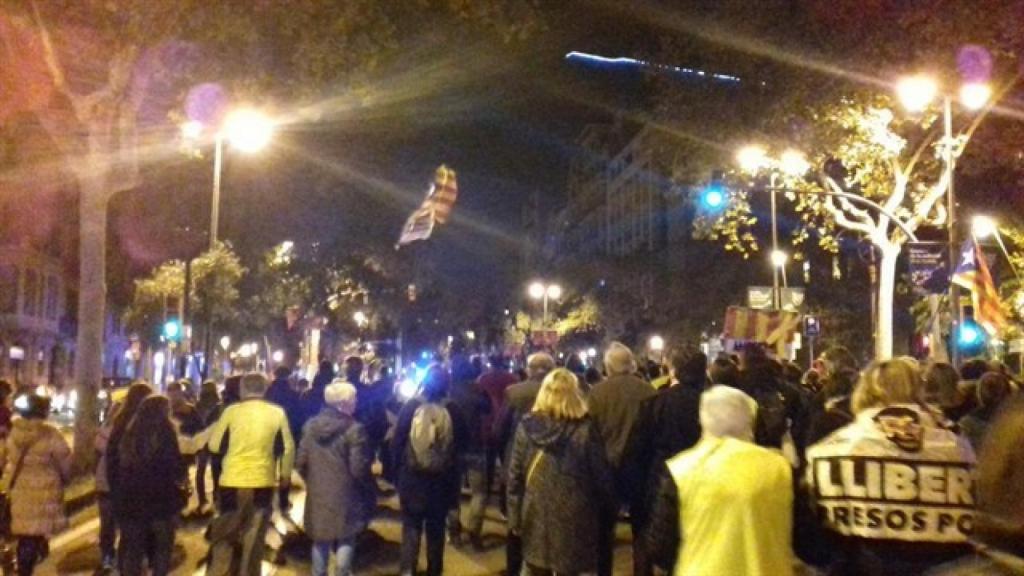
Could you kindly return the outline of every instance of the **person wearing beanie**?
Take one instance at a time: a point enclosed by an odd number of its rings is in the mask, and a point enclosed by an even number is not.
[[[324,389],[324,408],[306,423],[298,451],[296,467],[306,483],[307,495],[304,517],[305,534],[312,540],[312,575],[327,576],[330,556],[334,553],[335,575],[340,576],[351,576],[357,536],[368,526],[375,506],[375,494],[371,471],[372,453],[364,426],[354,419],[357,402],[357,390],[351,383],[338,379]]]
[[[210,452],[222,454],[222,470],[219,481],[221,514],[211,528],[210,562],[207,573],[211,575],[229,574],[233,565],[240,567],[234,574],[246,575],[260,575],[265,533],[269,524],[274,492],[278,487],[283,494],[289,490],[295,450],[287,416],[281,407],[263,399],[268,387],[267,378],[258,372],[243,375],[240,382],[241,402],[228,406],[213,427],[209,442]]]

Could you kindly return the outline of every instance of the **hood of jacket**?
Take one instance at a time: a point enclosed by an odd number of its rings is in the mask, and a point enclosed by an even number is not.
[[[317,442],[321,444],[329,444],[342,435],[353,425],[354,419],[350,416],[339,412],[333,408],[329,407],[325,407],[317,416],[310,420],[306,426],[308,431]]]
[[[18,418],[13,423],[10,435],[10,439],[17,447],[22,448],[30,443],[38,441],[47,431],[48,425],[44,420]]]
[[[553,449],[565,444],[581,424],[581,420],[574,421],[555,419],[547,416],[534,413],[530,413],[522,420],[521,424],[526,434],[531,441],[542,448]]]

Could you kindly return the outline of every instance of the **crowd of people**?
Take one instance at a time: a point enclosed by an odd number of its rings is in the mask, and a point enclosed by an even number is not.
[[[195,492],[197,517],[209,517],[207,575],[259,575],[273,509],[288,511],[294,471],[307,492],[301,529],[310,540],[313,575],[353,574],[361,536],[375,520],[383,481],[397,489],[401,521],[400,572],[416,575],[421,545],[426,547],[427,575],[442,574],[446,546],[483,549],[485,510],[494,497],[507,525],[503,537],[508,575],[615,574],[616,526],[625,522],[632,533],[632,574],[727,575],[1024,574],[1024,394],[1003,365],[976,359],[955,367],[900,357],[863,366],[844,348],[828,349],[807,372],[756,347],[710,360],[699,350],[681,346],[664,363],[640,362],[627,345],[611,343],[596,368],[571,355],[561,365],[545,351],[531,354],[518,374],[500,354],[485,359],[458,353],[427,368],[413,397],[402,398],[387,367],[348,357],[340,374],[325,361],[308,389],[300,390],[290,368],[277,368],[272,381],[256,372],[202,384],[197,395],[188,381],[169,384],[163,394],[141,381],[122,391],[96,437],[96,478],[103,571],[131,576],[170,574],[176,529]],[[11,386],[0,381],[3,479],[19,574],[30,574],[47,552],[47,539],[67,526],[62,495],[71,475],[71,452],[62,434],[48,422],[48,398],[29,394],[11,408]]]

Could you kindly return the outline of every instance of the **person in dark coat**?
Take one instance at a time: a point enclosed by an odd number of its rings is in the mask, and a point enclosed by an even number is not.
[[[458,458],[465,450],[467,439],[466,427],[460,410],[446,399],[450,385],[450,376],[442,366],[435,364],[428,368],[422,383],[422,396],[410,400],[404,405],[396,427],[393,453],[398,480],[397,490],[399,496],[403,523],[400,566],[402,576],[415,574],[421,538],[425,531],[427,551],[427,576],[436,576],[442,574],[445,540],[445,522],[448,511],[457,505],[460,489]],[[450,419],[453,446],[450,461],[444,469],[438,472],[429,472],[417,469],[414,465],[410,438],[417,409],[427,403],[442,404],[446,410]]]
[[[164,576],[170,573],[176,518],[188,503],[188,477],[186,463],[178,448],[177,437],[170,418],[171,408],[169,400],[163,396],[151,396],[143,400],[119,444],[120,487],[118,493],[118,523],[121,529],[120,555],[121,573],[127,576],[141,576],[145,574],[144,565],[148,563],[149,572],[154,576]]]
[[[300,402],[302,409],[304,422],[303,423],[319,415],[324,406],[324,390],[335,380],[335,372],[333,364],[329,361],[324,360],[320,364],[318,370],[309,389],[302,392]]]
[[[988,372],[978,380],[977,391],[977,408],[959,420],[960,432],[968,438],[976,451],[980,450],[989,427],[1003,402],[1011,395],[1012,391],[1009,379],[1003,374],[995,372]]]
[[[532,410],[520,422],[514,440],[508,475],[509,532],[522,537],[524,575],[589,573],[596,571],[598,560],[595,552],[602,544],[601,517],[614,512],[616,505],[612,468],[607,459],[604,445],[587,413],[587,407],[580,390],[578,378],[567,369],[556,369],[546,377]]]
[[[293,388],[291,380],[292,371],[289,367],[280,366],[274,370],[274,379],[267,389],[264,399],[279,406],[284,410],[289,422],[289,427],[294,439],[301,437],[301,429],[303,422],[303,413],[300,394]]]
[[[464,536],[476,551],[482,549],[481,537],[487,498],[486,473],[486,442],[484,436],[485,422],[490,413],[491,405],[487,395],[477,388],[475,369],[470,362],[463,360],[459,362],[453,362],[452,370],[453,388],[450,400],[460,409],[467,428],[467,444],[465,452],[461,455],[460,468],[471,493],[467,519],[464,526],[461,520],[460,509],[457,505],[451,512],[448,519],[449,541],[457,545],[462,543]]]
[[[212,381],[206,381],[202,384],[199,397],[195,407],[196,412],[201,420],[203,430],[207,429],[215,423],[223,409],[217,389],[216,383]],[[201,514],[206,512],[209,500],[206,481],[207,469],[210,463],[210,452],[205,445],[199,447],[196,456],[195,488],[198,499],[198,505],[197,512]],[[212,489],[216,492],[216,481]]]
[[[304,517],[304,531],[313,542],[312,557],[312,575],[327,576],[331,552],[335,554],[336,576],[351,576],[357,536],[367,527],[373,511],[375,495],[370,467],[372,458],[365,430],[354,418],[357,391],[351,384],[339,380],[324,389],[325,406],[319,414],[307,422],[297,455],[296,467],[306,483],[307,495]]]
[[[589,411],[604,443],[608,459],[615,473],[617,492],[622,503],[629,503],[635,496],[636,492],[630,484],[622,467],[628,442],[644,402],[657,394],[652,386],[635,375],[637,368],[636,360],[629,348],[615,341],[609,347],[604,356],[604,365],[609,377],[594,387],[588,397]],[[597,548],[599,560],[598,571],[599,576],[610,576],[613,563],[614,535],[616,514],[612,513],[602,518],[603,543]],[[633,523],[634,538],[638,538],[640,525]]]
[[[361,357],[351,356],[345,359],[344,367],[346,380],[356,387],[358,399],[355,415],[356,420],[362,424],[366,430],[372,451],[375,455],[379,447],[383,442],[388,430],[387,411],[387,403],[393,390],[385,386],[377,386],[378,382],[367,382],[363,380],[364,363]]]
[[[700,397],[707,384],[707,357],[700,351],[688,349],[674,351],[671,357],[670,387],[664,388],[655,396],[645,401],[638,421],[626,452],[627,458],[624,467],[632,485],[639,488],[631,503],[631,513],[642,534],[646,530],[650,507],[660,480],[657,473],[668,459],[693,446],[701,439],[701,427],[699,417]],[[646,538],[635,538],[633,544],[634,574],[640,576],[652,573],[652,566],[644,544]]]

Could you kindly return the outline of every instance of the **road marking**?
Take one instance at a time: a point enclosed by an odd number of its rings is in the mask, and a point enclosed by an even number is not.
[[[59,550],[88,533],[98,530],[100,522],[99,518],[93,518],[69,531],[65,532],[54,538],[50,542],[50,550]]]

